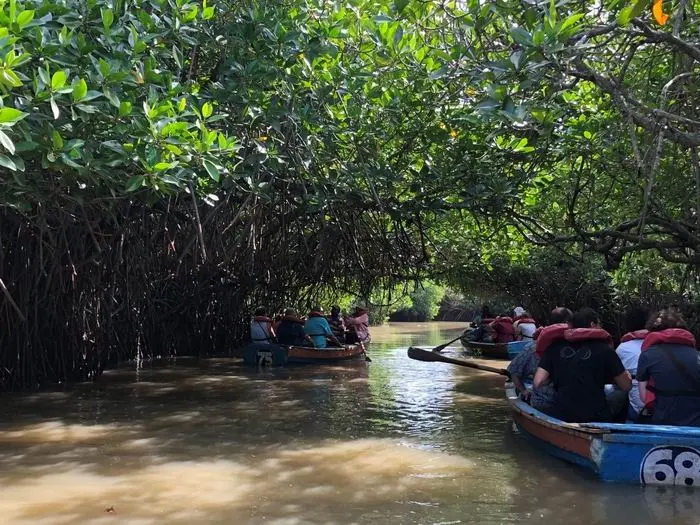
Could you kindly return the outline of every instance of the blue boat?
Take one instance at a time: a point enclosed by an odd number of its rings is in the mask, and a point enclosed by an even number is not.
[[[512,409],[514,422],[520,432],[531,442],[548,453],[593,472],[603,481],[647,485],[664,485],[695,486],[700,484],[700,428],[692,427],[604,423],[567,423],[540,412],[518,398],[512,385],[507,383],[506,394]]]
[[[463,346],[477,355],[487,358],[510,360],[524,350],[526,346],[533,341],[515,341],[507,343],[490,343],[475,341],[470,341],[463,336],[460,339]]]

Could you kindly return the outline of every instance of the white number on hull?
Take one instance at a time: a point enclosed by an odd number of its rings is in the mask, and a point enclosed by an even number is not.
[[[642,484],[695,486],[700,484],[700,454],[697,450],[687,447],[657,447],[648,452],[642,462],[640,475]]]

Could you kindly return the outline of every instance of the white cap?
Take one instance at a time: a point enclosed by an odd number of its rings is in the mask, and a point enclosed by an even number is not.
[[[523,315],[525,313],[525,309],[523,307],[519,306],[518,306],[514,308],[514,313],[516,317]]]

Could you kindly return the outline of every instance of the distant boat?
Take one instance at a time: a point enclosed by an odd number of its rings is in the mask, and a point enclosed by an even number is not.
[[[506,386],[506,395],[511,406],[515,425],[529,441],[552,455],[591,471],[603,481],[647,485],[667,485],[690,486],[700,485],[700,428],[675,426],[606,423],[567,423],[540,412],[518,398],[509,382]]]
[[[481,355],[482,357],[508,360],[512,359],[522,351],[531,341],[516,341],[508,343],[488,343],[468,340],[464,336],[460,339],[463,346],[467,349],[475,352]]]
[[[244,362],[248,365],[255,366],[283,366],[291,364],[331,363],[346,360],[360,358],[365,356],[365,346],[361,344],[346,345],[342,347],[317,348],[298,346],[286,346],[274,344],[259,344],[251,343],[243,349]]]

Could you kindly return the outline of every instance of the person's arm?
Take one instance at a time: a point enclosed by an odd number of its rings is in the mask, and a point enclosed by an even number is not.
[[[638,382],[639,393],[642,403],[646,405],[648,393],[648,382],[650,378],[648,354],[647,352],[642,352],[639,358],[637,368],[636,378]]]
[[[612,383],[622,390],[627,392],[631,389],[632,385],[631,375],[624,367],[619,356],[614,351],[610,351],[605,354],[606,358],[605,362],[607,383]]]
[[[548,383],[550,378],[550,373],[542,367],[538,367],[535,374],[534,378],[533,383],[534,388],[540,388]]]
[[[614,377],[614,383],[622,390],[626,392],[630,392],[632,385],[632,379],[630,373],[625,369],[624,372]]]
[[[528,392],[526,387],[520,379],[526,375],[525,368],[532,354],[526,350],[517,355],[510,363],[507,368],[508,372],[510,373],[511,379],[517,391],[521,393]]]
[[[642,403],[646,405],[647,401],[647,381],[639,381],[638,384],[640,400],[642,401]]]

